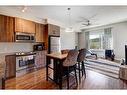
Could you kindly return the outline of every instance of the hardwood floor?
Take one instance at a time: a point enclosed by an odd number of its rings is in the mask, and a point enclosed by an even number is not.
[[[44,68],[39,70],[38,70],[24,75],[19,77],[6,80],[6,84],[5,88],[8,89],[58,89],[58,85],[57,85],[53,82],[49,80],[50,81],[46,81],[46,69]],[[127,89],[127,81],[123,81],[119,79],[117,79],[104,75],[101,74],[93,71],[87,70],[86,69],[86,73],[87,75],[85,80],[83,76],[81,83],[80,83],[77,88],[75,85],[75,81],[73,77],[70,77],[71,85],[72,85],[71,88],[74,89]],[[64,83],[63,88],[66,89],[65,86],[66,88],[66,81],[64,81]]]

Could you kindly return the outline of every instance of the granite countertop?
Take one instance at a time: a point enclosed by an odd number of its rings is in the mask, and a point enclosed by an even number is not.
[[[0,76],[1,78],[4,74],[5,66],[5,55],[0,55]]]

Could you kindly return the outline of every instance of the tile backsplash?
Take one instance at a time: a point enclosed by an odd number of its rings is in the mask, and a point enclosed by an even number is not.
[[[0,53],[7,53],[20,52],[28,52],[33,50],[33,43],[0,43]]]

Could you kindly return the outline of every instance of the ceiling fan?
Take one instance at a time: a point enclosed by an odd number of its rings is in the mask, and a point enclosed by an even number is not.
[[[81,25],[89,26],[93,24],[91,21],[92,20],[94,20],[94,18],[97,14],[94,15],[88,18],[82,17],[80,17],[80,21],[77,22],[80,23],[81,23]]]
[[[85,24],[83,21],[82,25],[85,25],[88,26],[93,24],[89,21],[91,20],[86,20]]]

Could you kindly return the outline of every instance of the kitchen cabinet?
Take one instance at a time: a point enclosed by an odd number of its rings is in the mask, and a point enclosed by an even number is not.
[[[46,27],[47,29],[46,30],[48,31],[48,35],[56,36],[60,36],[60,27],[55,25],[49,24],[47,24]]]
[[[35,62],[37,68],[44,67],[46,66],[46,57],[47,51],[45,50],[41,51],[37,51],[36,53]]]
[[[20,18],[15,18],[15,32],[19,32],[30,33],[35,33],[35,22],[27,20]]]
[[[36,37],[35,35],[36,39],[36,42],[44,42],[44,30],[45,28],[43,24],[36,23]]]
[[[17,76],[16,75],[16,56],[14,55],[7,55],[5,58],[6,63],[5,76],[7,79],[10,78]]]
[[[13,42],[14,40],[14,18],[9,16],[0,15],[0,42]]]
[[[0,78],[0,90],[3,89],[5,89],[5,79],[1,77]]]

